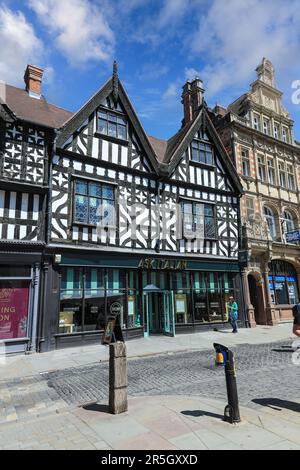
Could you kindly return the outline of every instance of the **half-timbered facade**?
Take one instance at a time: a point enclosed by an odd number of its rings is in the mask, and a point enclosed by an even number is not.
[[[5,86],[6,96],[1,97],[0,236],[1,261],[0,292],[0,341],[12,345],[10,350],[45,351],[99,340],[109,316],[118,314],[126,338],[155,334],[173,335],[182,331],[192,331],[202,328],[222,328],[228,321],[228,298],[234,294],[240,305],[240,320],[243,325],[243,304],[238,259],[240,230],[239,204],[242,188],[235,170],[212,123],[203,96],[202,82],[197,79],[186,84],[183,90],[184,120],[180,131],[168,140],[160,140],[146,134],[118,77],[116,66],[112,77],[77,113],[73,114],[48,104],[40,91],[42,69],[29,66],[25,74],[26,90]]]
[[[7,347],[8,352],[37,351],[39,301],[43,252],[46,242],[46,230],[49,175],[49,158],[54,138],[53,130],[56,125],[60,126],[70,114],[62,111],[62,115],[56,116],[57,108],[48,105],[40,93],[42,70],[29,66],[25,75],[26,91],[1,83],[0,95],[0,342]]]
[[[51,184],[49,230],[44,318],[44,350],[98,340],[99,331],[103,329],[108,315],[118,311],[127,338],[158,333],[172,335],[177,332],[205,327],[222,326],[228,319],[227,303],[231,294],[237,295],[242,306],[238,261],[239,237],[239,201],[241,187],[233,166],[212,124],[203,99],[203,92],[199,79],[184,87],[183,100],[190,94],[191,120],[186,116],[181,130],[167,142],[146,135],[115,70],[114,75],[94,97],[60,129],[51,163]],[[192,110],[195,88],[199,105]]]

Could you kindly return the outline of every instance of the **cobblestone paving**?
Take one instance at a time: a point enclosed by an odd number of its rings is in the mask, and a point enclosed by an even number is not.
[[[63,411],[69,405],[81,405],[93,402],[107,400],[108,394],[108,362],[79,367],[44,374],[29,378],[0,382],[0,423],[29,420],[34,417],[40,417]],[[129,394],[133,396],[154,395],[195,395],[226,400],[225,378],[223,368],[214,367],[214,350],[205,351],[169,354],[147,358],[129,360]],[[242,345],[233,349],[236,359],[239,396],[241,404],[254,407],[253,399],[270,398],[293,400],[299,395],[300,366],[292,365],[291,341],[284,342],[258,345]]]
[[[166,394],[197,395],[220,399],[226,398],[224,369],[214,367],[215,351],[206,351],[177,353],[129,361],[129,392],[131,396]],[[248,345],[242,345],[233,349],[236,357],[239,395],[241,404],[254,406],[252,399],[273,397],[291,399],[298,395],[300,372],[300,367],[295,366],[292,362],[291,341],[277,343],[252,346]],[[48,386],[54,388],[60,397],[69,404],[80,404],[107,399],[108,393],[108,363],[73,369],[62,372],[50,372],[47,379]]]

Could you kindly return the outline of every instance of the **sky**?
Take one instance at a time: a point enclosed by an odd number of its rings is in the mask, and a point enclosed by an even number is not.
[[[0,0],[0,80],[23,88],[23,76],[27,64],[39,65],[45,70],[43,93],[49,102],[75,112],[106,82],[112,73],[113,60],[117,60],[120,78],[147,133],[166,140],[180,129],[183,113],[181,99],[182,87],[187,80],[198,76],[204,81],[206,102],[212,107],[217,103],[226,106],[246,92],[256,77],[255,69],[264,56],[273,62],[276,73],[276,84],[284,94],[283,103],[295,122],[295,138],[300,141],[300,103],[293,103],[293,83],[298,80],[300,85],[300,0],[24,0]]]

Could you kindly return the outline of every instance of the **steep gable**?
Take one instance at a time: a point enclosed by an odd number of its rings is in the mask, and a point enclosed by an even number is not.
[[[83,156],[89,157],[101,161],[105,161],[143,172],[158,171],[158,164],[155,153],[141,124],[119,79],[114,76],[99,90],[97,94],[76,113],[65,125],[61,130],[57,142],[58,148]]]
[[[183,129],[182,135],[178,138],[176,144],[173,144],[173,152],[169,154],[168,158],[169,162],[169,172],[172,179],[217,189],[219,190],[240,193],[242,189],[240,182],[235,169],[211,121],[205,106],[202,106],[193,122],[185,129]],[[203,155],[207,155],[207,161],[197,161],[197,151]]]

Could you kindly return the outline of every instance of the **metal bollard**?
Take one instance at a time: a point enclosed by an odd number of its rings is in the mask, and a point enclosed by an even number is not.
[[[232,424],[236,424],[241,422],[239,407],[237,387],[236,378],[236,371],[234,357],[233,352],[226,347],[222,345],[215,343],[214,346],[216,353],[216,365],[225,367],[226,387],[227,388],[228,404],[225,408],[224,415],[224,420]]]

